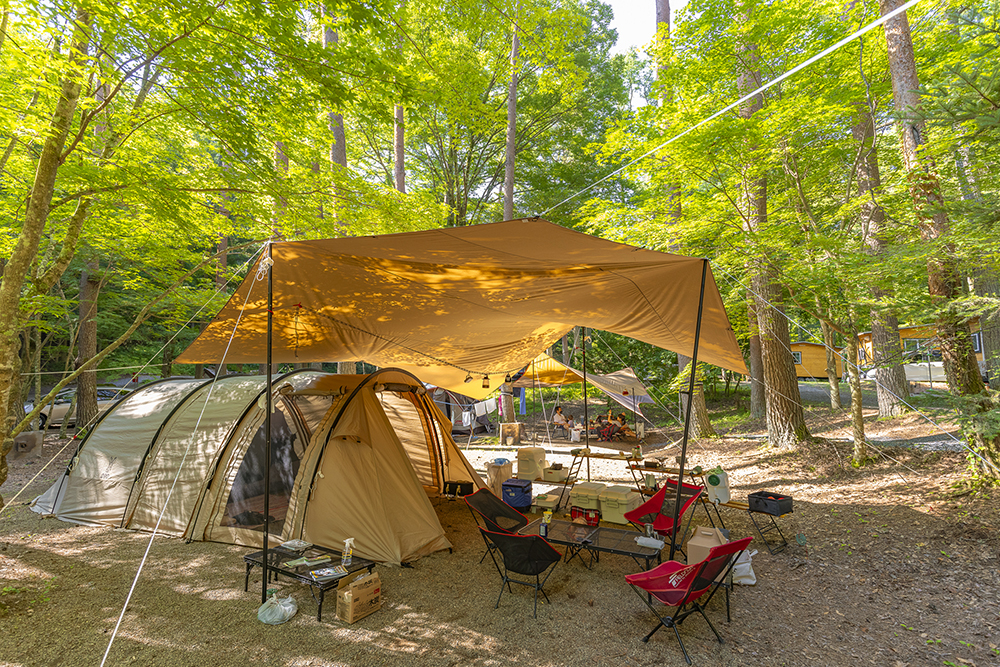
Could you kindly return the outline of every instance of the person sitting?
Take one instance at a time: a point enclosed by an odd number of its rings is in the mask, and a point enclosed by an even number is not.
[[[621,429],[621,433],[625,436],[630,437],[635,437],[635,433],[629,428],[626,413],[623,412],[618,415],[616,422],[620,424]]]
[[[562,406],[557,406],[553,414],[552,420],[554,424],[568,435],[569,430],[574,428],[573,418],[572,415],[564,415]]]

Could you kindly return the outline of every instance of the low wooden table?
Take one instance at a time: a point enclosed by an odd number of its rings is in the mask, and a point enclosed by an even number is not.
[[[311,577],[310,572],[317,569],[339,565],[341,561],[341,551],[315,546],[310,547],[302,551],[295,551],[277,546],[268,549],[268,566],[269,580],[273,577],[284,576],[309,585],[311,594],[318,604],[317,620],[322,621],[322,609],[325,591],[337,588],[341,578],[320,582]],[[250,572],[254,566],[263,566],[263,550],[243,556],[246,569],[244,590],[248,591]],[[324,555],[330,555],[330,561],[312,565],[304,564],[292,568],[284,567],[284,563],[303,557],[315,558]],[[356,572],[366,568],[370,573],[377,563],[354,556],[351,565],[347,566],[348,573]]]

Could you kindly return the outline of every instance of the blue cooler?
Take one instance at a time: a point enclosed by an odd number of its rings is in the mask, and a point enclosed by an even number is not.
[[[529,512],[532,504],[532,481],[512,478],[502,483],[502,499],[509,505],[520,512],[525,513]]]

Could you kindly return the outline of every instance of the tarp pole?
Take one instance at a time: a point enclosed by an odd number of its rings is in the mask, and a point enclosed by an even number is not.
[[[673,560],[677,545],[677,538],[679,530],[679,523],[681,503],[681,495],[686,459],[686,450],[689,436],[692,406],[693,401],[701,324],[708,264],[708,259],[703,259],[702,275],[694,341],[690,365],[688,396],[683,429],[682,447],[677,478],[677,489],[674,508],[673,527],[669,560]]]
[[[583,387],[584,409],[584,418],[583,423],[585,435],[585,447],[589,448],[589,421],[588,398],[587,364],[586,345],[587,328],[583,327],[581,336],[583,348],[582,352],[583,368]],[[590,482],[590,472],[589,457],[587,457],[587,478]]]
[[[266,396],[265,407],[266,411],[264,423],[265,434],[264,473],[264,518],[263,553],[262,562],[263,570],[261,596],[261,603],[266,602],[269,576],[268,559],[269,537],[269,517],[270,473],[271,449],[272,376],[272,338],[273,312],[273,276],[272,245],[269,241],[267,245],[267,313]]]

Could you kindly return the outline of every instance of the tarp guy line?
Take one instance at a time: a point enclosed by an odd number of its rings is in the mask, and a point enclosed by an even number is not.
[[[559,207],[646,158],[675,141],[733,109],[748,100],[779,83],[812,64],[882,24],[916,4],[921,0],[910,0],[898,8],[863,27],[795,67],[744,96],[722,109],[686,129],[623,166],[617,169],[541,213],[540,216],[544,216]]]
[[[912,473],[917,474],[917,472],[897,459],[887,454],[880,448],[871,441],[866,439],[866,446],[871,446],[882,457],[889,460],[906,469]],[[801,395],[798,401],[772,388],[770,391],[776,395],[792,403],[805,410],[805,406],[801,401]],[[783,312],[772,303],[746,287],[748,291],[756,296],[787,319],[791,321]],[[832,419],[812,415],[819,421],[829,426],[834,426]],[[755,382],[766,389],[766,387],[762,381],[756,380],[750,375],[750,381]],[[897,471],[895,471],[902,481],[908,482],[907,478]],[[739,284],[743,286],[738,280],[732,279]],[[787,348],[786,349],[791,355],[791,350]],[[799,327],[798,323],[794,323]],[[732,277],[727,274],[727,277]]]
[[[140,373],[152,363],[154,359],[158,359],[163,350],[175,340],[179,335],[207,306],[211,301],[229,285],[233,278],[230,277],[204,302],[188,321],[183,324],[145,364],[138,366],[94,369],[103,371],[112,370],[128,370],[138,368]],[[58,458],[77,438],[79,434],[75,434],[68,442],[47,461],[31,479],[26,482],[4,506],[0,508],[0,516],[4,509],[13,505],[14,500],[40,476],[50,464]],[[88,432],[90,428],[102,415],[97,415],[80,429]],[[257,255],[255,254],[242,265],[233,275],[239,275]],[[68,374],[74,371],[60,371],[47,373],[51,374]],[[22,375],[34,375],[32,374],[22,373]],[[82,439],[79,446],[84,444]],[[124,398],[127,394],[120,397]]]
[[[909,408],[918,414],[942,433],[967,450],[990,467],[1000,472],[1000,468],[971,448],[968,443],[947,432],[927,414],[921,411],[901,397],[895,394],[876,379],[877,384]],[[787,320],[804,331],[811,337],[816,338],[815,334],[807,330],[799,324],[792,321],[789,317],[773,304],[734,277],[722,268],[723,273],[732,281],[743,287],[783,316]],[[866,443],[878,451],[882,455],[898,463],[915,474],[916,472],[895,459],[887,455],[877,446],[867,439]],[[838,352],[833,350],[836,355],[841,358],[845,365],[853,365]],[[794,402],[791,398],[781,395],[787,400]]]
[[[123,620],[125,613],[149,554],[163,517],[192,444],[192,440],[189,440],[163,504],[131,586],[101,662],[100,667],[104,666]],[[195,424],[194,431],[197,431],[219,376],[217,372],[211,382],[203,404],[202,409]],[[243,308],[240,313],[218,366],[225,364],[225,359],[243,314]],[[249,293],[252,293],[253,287],[262,279],[259,271]]]

